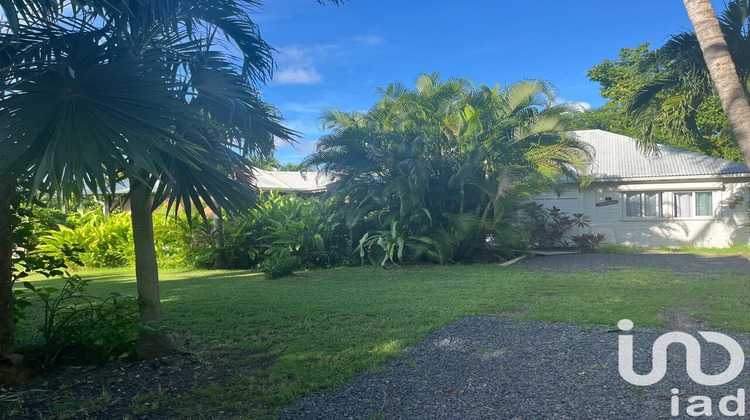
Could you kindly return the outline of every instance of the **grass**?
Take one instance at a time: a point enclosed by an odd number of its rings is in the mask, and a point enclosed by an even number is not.
[[[668,271],[637,269],[603,273],[530,272],[519,268],[475,265],[394,269],[368,267],[306,272],[290,278],[270,280],[250,271],[164,271],[161,276],[164,317],[178,347],[203,357],[217,357],[239,367],[233,376],[222,380],[196,381],[191,393],[178,399],[176,417],[216,416],[218,412],[238,413],[249,418],[269,417],[302,395],[341,384],[357,372],[376,369],[379,363],[400,354],[401,350],[431,332],[459,318],[477,315],[496,315],[524,319],[614,325],[622,318],[632,319],[637,326],[663,326],[659,313],[690,308],[690,315],[704,319],[713,327],[750,332],[750,301],[749,276],[718,274],[702,277],[677,275]],[[93,280],[88,291],[103,295],[111,291],[135,293],[134,275],[131,270],[82,271],[82,275]],[[163,403],[158,394],[144,394],[128,403],[134,415],[141,413],[145,406]],[[21,344],[31,339],[26,328],[18,337]],[[34,280],[49,285],[57,280]]]
[[[726,255],[733,254],[750,255],[750,246],[746,245],[734,245],[726,248],[712,248],[688,246],[686,247],[661,247],[657,249],[662,252],[675,253],[681,253],[711,255]]]

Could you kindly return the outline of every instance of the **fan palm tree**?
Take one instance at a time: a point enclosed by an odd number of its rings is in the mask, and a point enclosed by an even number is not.
[[[18,179],[31,178],[35,187],[46,186],[67,199],[79,197],[84,187],[97,192],[108,192],[122,176],[129,179],[139,298],[146,303],[141,314],[142,322],[160,324],[161,316],[152,221],[152,209],[166,200],[169,207],[202,210],[204,204],[214,209],[240,210],[250,203],[254,192],[245,181],[252,175],[246,157],[253,154],[268,154],[273,148],[274,136],[289,140],[294,133],[282,126],[274,110],[260,100],[255,85],[268,79],[272,68],[271,49],[263,40],[246,10],[257,5],[255,1],[218,0],[214,1],[93,1],[86,2],[20,1],[1,3],[8,19],[0,30],[0,79],[3,83],[0,119],[0,202],[0,234],[6,234],[10,224],[10,198]],[[5,235],[0,242],[0,344],[2,355],[13,354],[12,289],[10,273],[12,244]],[[163,333],[144,332],[139,339],[139,356],[157,356],[172,350]],[[235,50],[238,60],[228,54]]]

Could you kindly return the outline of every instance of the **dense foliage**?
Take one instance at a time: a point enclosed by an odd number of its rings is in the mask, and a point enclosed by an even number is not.
[[[31,355],[44,365],[51,364],[62,358],[70,359],[80,362],[99,362],[134,354],[137,334],[145,328],[138,320],[139,301],[132,296],[112,292],[105,298],[86,294],[84,290],[89,281],[67,272],[69,263],[83,264],[78,255],[84,256],[87,261],[100,261],[115,265],[121,264],[123,253],[132,252],[132,244],[117,237],[106,243],[104,235],[94,235],[93,229],[103,232],[121,232],[122,217],[105,218],[94,212],[71,216],[70,220],[76,224],[85,219],[86,223],[80,231],[92,236],[83,238],[85,244],[89,246],[89,252],[82,252],[77,241],[61,242],[51,245],[48,229],[56,227],[55,222],[66,220],[62,212],[44,206],[43,202],[37,200],[34,207],[20,206],[14,212],[13,239],[18,247],[14,253],[12,272],[12,283],[23,281],[23,288],[14,289],[13,323],[20,327],[38,331],[39,341],[30,344]],[[51,277],[63,277],[63,287],[38,286],[23,280],[32,275]],[[26,316],[28,306],[41,306],[43,316],[39,319]],[[76,232],[63,226],[66,230],[61,233],[62,238],[74,237]],[[100,221],[96,225],[92,220]]]
[[[243,213],[223,218],[223,246],[217,246],[217,232],[212,219],[204,219],[193,211],[189,221],[185,212],[168,214],[164,209],[155,213],[154,225],[157,256],[160,265],[166,267],[183,267],[214,268],[221,264],[223,268],[245,269],[254,268],[264,260],[276,254],[285,252],[298,260],[298,265],[305,267],[332,267],[348,261],[352,242],[347,229],[339,220],[342,216],[336,211],[337,201],[286,195],[274,191],[260,194],[257,204]],[[132,229],[130,219],[126,213],[113,213],[106,215],[99,209],[71,213],[61,224],[38,231],[39,254],[66,261],[69,264],[91,267],[119,267],[134,264]]]
[[[567,214],[555,206],[551,208],[545,208],[542,204],[528,203],[524,209],[523,214],[527,231],[527,245],[532,248],[547,248],[568,247],[570,245],[567,239],[571,232],[575,229],[576,233],[580,234],[581,229],[590,227],[591,220],[587,216],[582,213]]]
[[[584,173],[590,155],[586,147],[565,134],[570,106],[557,103],[552,86],[542,80],[527,80],[508,86],[474,86],[465,79],[441,80],[437,74],[418,76],[414,90],[396,82],[381,91],[381,99],[367,112],[324,111],[323,124],[333,132],[319,140],[316,152],[307,159],[307,164],[319,166],[339,178],[329,194],[344,197],[343,213],[361,230],[360,255],[375,253],[372,259],[380,263],[408,260],[428,260],[443,263],[492,258],[520,243],[525,234],[517,223],[522,202],[536,192],[550,189],[565,175],[577,177]]]

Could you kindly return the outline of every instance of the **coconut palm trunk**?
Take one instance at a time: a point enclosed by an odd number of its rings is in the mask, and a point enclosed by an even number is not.
[[[135,259],[138,297],[143,303],[140,313],[140,319],[142,323],[160,328],[156,331],[142,331],[138,339],[137,350],[138,358],[147,358],[160,357],[174,352],[174,347],[161,328],[162,320],[157,260],[154,244],[154,236],[151,204],[151,188],[136,178],[130,178],[130,192],[131,212]]]
[[[715,11],[710,0],[684,0],[684,4],[695,31],[702,53],[721,103],[744,159],[750,166],[750,107],[743,87],[740,81]]]

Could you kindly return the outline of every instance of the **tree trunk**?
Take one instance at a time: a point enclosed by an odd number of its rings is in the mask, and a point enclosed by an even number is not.
[[[171,353],[175,350],[172,344],[161,329],[162,323],[161,304],[160,300],[158,270],[155,247],[151,205],[151,188],[137,179],[130,177],[130,189],[131,213],[135,258],[138,297],[144,304],[140,312],[140,319],[142,323],[159,328],[158,332],[146,331],[141,332],[137,344],[138,358],[147,358],[160,357]]]
[[[746,162],[750,166],[750,107],[744,89],[741,84],[720,25],[710,0],[684,0],[684,4],[693,26],[712,80],[739,147]]]
[[[213,224],[213,229],[214,245],[217,251],[215,264],[215,268],[219,269],[223,269],[227,267],[224,246],[225,244],[224,237],[222,208],[214,201],[216,209],[213,214],[212,218]]]
[[[10,176],[0,176],[0,386],[12,386],[26,382],[33,377],[33,372],[28,368],[23,366],[23,357],[15,352],[15,327],[13,319],[13,312],[15,305],[15,298],[13,294],[13,274],[12,269],[14,245],[12,239],[13,226],[12,217],[12,206],[15,199],[15,186]]]
[[[465,185],[462,179],[460,186],[459,197],[460,195],[459,203],[460,201],[459,208],[459,214],[463,214],[464,210],[465,196]]]
[[[14,335],[15,331],[13,319],[13,312],[15,301],[13,293],[12,270],[12,256],[13,252],[12,233],[12,221],[11,206],[14,192],[10,185],[9,180],[4,178],[0,184],[0,357],[15,354],[14,339]]]

